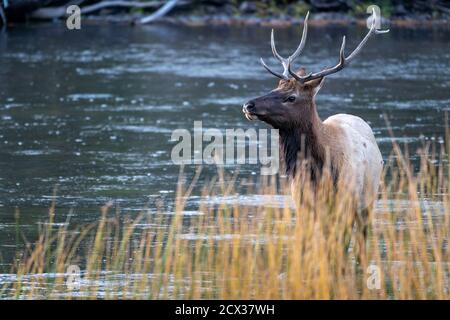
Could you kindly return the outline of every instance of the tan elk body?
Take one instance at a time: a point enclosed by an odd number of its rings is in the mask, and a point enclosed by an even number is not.
[[[339,114],[331,116],[323,121],[319,118],[316,108],[315,97],[323,84],[325,76],[335,73],[345,68],[358,53],[372,35],[387,32],[375,29],[375,13],[372,14],[373,22],[369,32],[354,51],[347,58],[344,53],[345,41],[344,36],[341,47],[339,63],[334,67],[325,69],[319,72],[306,74],[304,69],[294,72],[291,68],[293,60],[299,56],[303,49],[306,42],[308,14],[305,19],[302,39],[294,54],[286,58],[281,57],[276,50],[272,29],[271,42],[273,54],[282,64],[284,69],[283,73],[274,72],[260,59],[264,67],[271,73],[280,79],[278,87],[267,94],[249,101],[243,106],[243,111],[248,120],[262,120],[280,131],[280,156],[288,176],[294,181],[296,177],[299,153],[305,154],[312,162],[316,170],[312,174],[312,179],[317,179],[316,175],[321,173],[327,160],[328,160],[335,183],[340,182],[346,184],[357,199],[359,210],[370,208],[377,196],[383,164],[382,157],[373,133],[369,125],[359,117],[347,114]],[[292,186],[294,195],[297,187],[293,182]]]

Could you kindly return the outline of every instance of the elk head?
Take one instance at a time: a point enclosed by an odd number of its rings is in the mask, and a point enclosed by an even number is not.
[[[244,104],[243,111],[247,119],[252,120],[258,119],[267,123],[277,129],[287,129],[301,125],[306,125],[313,120],[316,115],[314,103],[314,97],[320,89],[323,84],[325,77],[341,70],[350,64],[353,59],[360,51],[370,37],[374,34],[386,33],[390,30],[377,30],[375,24],[377,19],[375,10],[372,11],[372,24],[370,30],[361,42],[351,54],[346,57],[344,53],[345,45],[345,36],[343,37],[338,64],[333,67],[325,69],[319,72],[306,74],[305,70],[301,69],[295,73],[292,69],[292,63],[303,51],[307,37],[308,21],[309,11],[305,18],[302,37],[299,45],[293,54],[287,58],[280,56],[275,47],[274,34],[273,29],[271,35],[271,46],[274,57],[280,61],[283,67],[283,72],[279,73],[272,70],[268,67],[262,58],[260,60],[264,68],[273,75],[280,78],[278,87],[267,94],[251,100]]]

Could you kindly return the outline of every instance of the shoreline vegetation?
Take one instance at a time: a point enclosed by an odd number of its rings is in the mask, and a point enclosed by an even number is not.
[[[222,170],[208,183],[203,185],[197,215],[184,215],[187,198],[197,194],[196,187],[202,169],[197,170],[191,181],[185,182],[185,175],[181,169],[177,186],[174,212],[165,212],[160,207],[157,214],[143,212],[136,217],[124,216],[108,204],[101,209],[98,221],[92,224],[74,226],[68,217],[66,223],[55,223],[58,211],[54,203],[50,209],[47,223],[42,224],[37,241],[24,243],[13,259],[11,272],[2,274],[0,298],[9,299],[282,299],[450,299],[450,252],[449,248],[450,222],[449,163],[450,133],[447,125],[444,142],[440,143],[423,142],[422,146],[414,151],[393,141],[393,148],[384,168],[377,208],[371,215],[368,241],[364,242],[361,234],[351,232],[354,200],[345,185],[334,188],[331,176],[325,174],[315,188],[305,179],[295,207],[286,202],[283,206],[265,203],[253,204],[210,202],[211,198],[237,195],[236,175],[227,177]],[[242,182],[247,189],[246,195],[262,194],[272,196],[289,193],[286,183],[278,183],[277,178],[261,178],[260,183]],[[415,169],[408,159],[411,151],[420,157],[420,166]],[[347,251],[349,238],[351,245]]]
[[[450,23],[450,6],[448,2],[439,0],[425,1],[410,1],[388,0],[379,1],[337,0],[307,0],[303,1],[285,0],[244,1],[240,0],[201,0],[197,1],[181,0],[157,1],[121,1],[87,0],[70,1],[64,0],[24,0],[12,1],[0,0],[0,24],[13,25],[28,22],[63,20],[67,17],[66,10],[68,5],[75,4],[80,7],[83,20],[89,23],[105,23],[144,24],[156,22],[192,26],[222,25],[227,26],[255,25],[280,27],[301,24],[307,11],[311,11],[310,24],[318,26],[324,25],[365,24],[370,12],[366,9],[373,4],[379,6],[381,11],[382,25],[401,27],[422,27],[441,26],[448,27]]]

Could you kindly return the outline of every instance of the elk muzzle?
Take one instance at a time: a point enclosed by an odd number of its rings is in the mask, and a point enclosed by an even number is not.
[[[251,121],[252,120],[257,120],[257,116],[255,113],[255,102],[252,100],[250,100],[243,105],[243,112],[246,118]]]

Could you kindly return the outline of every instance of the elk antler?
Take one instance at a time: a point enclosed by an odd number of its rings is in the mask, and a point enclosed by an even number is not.
[[[341,48],[340,47],[339,63],[335,66],[331,68],[328,68],[316,73],[311,73],[305,76],[300,76],[295,73],[291,69],[290,61],[288,61],[288,71],[290,75],[298,81],[302,83],[329,75],[337,72],[341,70],[349,64],[352,60],[360,51],[372,34],[381,34],[389,32],[389,29],[385,30],[377,30],[375,26],[376,26],[376,15],[374,7],[372,10],[372,23],[369,31],[360,43],[348,57],[345,57],[344,52],[346,41],[345,35],[343,38]]]
[[[281,74],[271,70],[266,64],[262,58],[259,59],[261,63],[266,70],[277,77],[285,80],[289,80],[289,67],[290,63],[300,55],[304,48],[306,42],[307,32],[307,24],[309,15],[309,11],[304,20],[304,24],[302,36],[301,41],[294,53],[287,58],[284,58],[280,55],[278,53],[275,46],[274,35],[274,31],[272,28],[271,35],[271,46],[274,57],[278,59],[281,63],[284,69],[283,73]]]

